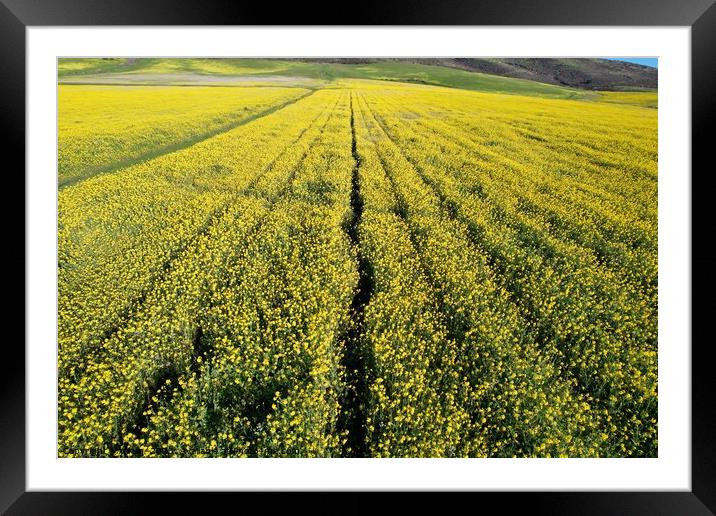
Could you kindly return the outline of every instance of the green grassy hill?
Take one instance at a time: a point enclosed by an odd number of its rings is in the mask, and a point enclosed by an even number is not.
[[[159,84],[235,86],[292,86],[315,89],[341,79],[366,79],[415,83],[487,92],[567,99],[574,99],[636,105],[642,107],[657,108],[657,90],[622,92],[592,91],[531,80],[466,70],[439,64],[426,64],[437,60],[414,61],[358,59],[352,65],[341,59],[330,62],[290,59],[208,58],[61,58],[58,62],[58,79],[60,83],[155,85]]]

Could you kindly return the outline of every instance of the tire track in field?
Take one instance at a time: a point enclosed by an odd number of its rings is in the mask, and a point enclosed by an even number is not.
[[[426,295],[430,300],[430,304],[434,305],[439,311],[435,313],[436,319],[440,326],[445,329],[447,336],[458,343],[463,339],[452,331],[447,323],[446,316],[448,311],[435,285],[437,281],[434,272],[428,265],[424,257],[424,252],[419,245],[417,238],[420,229],[413,219],[412,221],[408,214],[408,204],[406,199],[399,190],[394,173],[384,157],[383,153],[379,151],[377,145],[372,144],[381,169],[389,185],[390,193],[394,203],[390,210],[399,220],[405,228],[410,247],[417,260],[417,267],[415,274],[423,277],[429,290]],[[375,119],[376,118],[365,99],[361,94],[366,111]],[[443,354],[434,359],[440,364],[443,359]],[[368,117],[361,114],[365,124]],[[368,140],[375,141],[372,136],[368,136]],[[382,132],[382,127],[377,126]]]
[[[99,175],[108,174],[161,156],[182,150],[221,134],[269,115],[287,107],[314,94],[317,90],[312,90],[300,96],[270,107],[249,117],[233,121],[191,138],[154,148],[137,156],[99,167],[88,170],[75,176],[64,179],[58,179],[58,191],[70,186]]]
[[[373,290],[373,280],[371,271],[366,259],[362,254],[358,229],[362,220],[364,201],[360,191],[360,173],[361,159],[357,151],[353,97],[351,91],[350,104],[351,115],[350,122],[352,139],[351,144],[351,151],[355,163],[352,172],[350,202],[352,214],[347,231],[350,240],[357,252],[359,280],[351,305],[353,321],[344,340],[344,353],[341,361],[346,373],[346,398],[341,407],[339,418],[339,430],[348,432],[344,454],[350,457],[367,457],[367,438],[366,409],[368,397],[368,387],[366,381],[366,363],[362,348],[364,324],[364,311],[372,296]]]
[[[448,315],[450,311],[445,302],[444,297],[437,286],[438,280],[434,271],[426,262],[424,255],[425,251],[419,244],[417,234],[422,230],[408,215],[408,203],[405,197],[400,191],[396,181],[394,173],[382,153],[374,143],[374,149],[384,175],[389,183],[392,197],[395,201],[395,205],[392,211],[400,220],[407,230],[408,239],[418,261],[419,267],[417,273],[425,278],[429,291],[427,295],[437,309],[436,320],[445,330],[448,339],[453,341],[460,346],[464,340],[464,334],[456,332],[448,322]],[[363,101],[366,110],[376,122],[376,126],[384,133],[385,132],[364,97]],[[390,137],[386,133],[386,137],[395,145]],[[464,243],[469,246],[469,241]]]
[[[374,143],[375,153],[379,160],[382,170],[390,185],[392,196],[396,202],[394,213],[405,225],[408,230],[408,237],[412,247],[419,261],[421,268],[420,273],[427,279],[432,290],[430,296],[436,301],[440,308],[439,320],[448,330],[449,337],[459,342],[462,340],[460,336],[454,335],[445,322],[446,316],[449,312],[438,293],[440,291],[435,286],[437,281],[433,272],[427,265],[416,237],[419,230],[416,226],[415,222],[410,220],[408,216],[408,203],[404,196],[400,193],[395,177],[383,154]],[[368,112],[377,123],[380,129],[397,149],[402,153],[402,151],[387,133],[375,114],[370,107],[368,102],[363,97],[363,102]]]
[[[205,221],[194,234],[189,237],[171,252],[167,260],[157,268],[157,272],[139,296],[129,302],[122,314],[118,317],[119,321],[100,334],[94,342],[99,342],[100,346],[90,345],[78,355],[82,356],[89,355],[96,359],[101,355],[102,345],[115,334],[125,325],[127,316],[141,308],[149,294],[161,280],[164,274],[169,271],[176,260],[190,249],[191,245],[208,232],[212,226],[224,216],[236,200],[247,193],[253,191],[256,185],[272,168],[276,162],[287,150],[293,144],[299,141],[324,113],[323,110],[302,130],[292,143],[285,147],[270,161],[268,165],[243,188],[230,197],[224,204],[209,214]],[[68,364],[66,369],[75,368],[75,381],[79,379],[87,365],[85,360],[79,364]],[[60,377],[65,375],[67,371],[59,370]],[[330,111],[327,119],[330,119]],[[303,161],[302,157],[299,164]]]

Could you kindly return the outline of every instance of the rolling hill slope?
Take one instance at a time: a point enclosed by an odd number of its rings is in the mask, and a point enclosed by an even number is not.
[[[342,79],[365,79],[422,84],[485,92],[567,99],[597,100],[656,107],[657,70],[629,63],[602,59],[528,59],[422,58],[418,59],[364,58],[281,59],[187,58],[61,58],[58,65],[58,83],[66,84],[221,86],[273,86],[315,89],[325,87]]]

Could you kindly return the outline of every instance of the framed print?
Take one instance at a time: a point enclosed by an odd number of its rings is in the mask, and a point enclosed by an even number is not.
[[[3,381],[2,506],[10,515],[37,512],[126,512],[163,492],[162,503],[178,491],[220,491],[234,498],[256,491],[469,491],[473,496],[509,498],[538,512],[711,514],[715,509],[712,380],[705,346],[693,329],[694,299],[694,227],[707,216],[694,210],[693,168],[704,168],[713,108],[715,8],[708,0],[675,6],[638,2],[624,5],[493,3],[363,7],[351,21],[293,16],[290,10],[273,14],[226,3],[2,2],[5,140],[25,170],[25,351],[11,348]]]

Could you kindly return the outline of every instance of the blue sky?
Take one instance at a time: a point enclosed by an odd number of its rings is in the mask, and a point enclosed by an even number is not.
[[[658,68],[658,58],[606,58],[604,59],[625,61],[639,64],[655,68]]]

